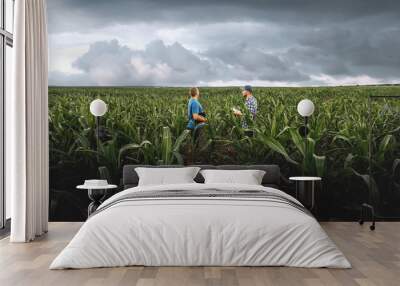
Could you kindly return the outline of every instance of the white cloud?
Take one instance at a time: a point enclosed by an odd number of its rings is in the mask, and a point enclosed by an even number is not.
[[[172,68],[165,63],[157,63],[157,64],[153,66],[145,62],[143,58],[137,57],[133,57],[131,60],[131,64],[138,77],[138,79],[143,80],[147,80],[152,78],[163,81],[167,79],[172,72]]]
[[[81,85],[188,85],[210,83],[242,81],[243,82],[282,84],[280,83],[287,82],[286,78],[293,80],[302,81],[308,78],[295,69],[287,66],[285,61],[276,56],[248,46],[244,44],[235,45],[228,48],[218,47],[200,54],[190,50],[176,42],[170,45],[158,40],[151,42],[143,49],[133,49],[120,43],[115,39],[111,41],[99,41],[91,45],[87,51],[73,62],[72,67],[83,74]],[[50,83],[58,82],[62,76],[62,71],[55,71],[56,79],[51,73]]]
[[[312,80],[316,81],[318,83],[325,85],[333,86],[346,85],[367,85],[382,84],[386,83],[389,84],[393,84],[400,81],[396,80],[391,80],[375,78],[371,77],[367,75],[347,76],[336,76],[336,77],[325,74],[320,74],[318,75],[312,75],[310,76]]]
[[[201,86],[219,87],[232,86],[236,86],[241,87],[245,85],[250,84],[254,86],[259,86],[264,87],[262,86],[275,87],[296,87],[301,86],[301,83],[292,82],[284,81],[276,81],[254,80],[250,81],[236,80],[216,80],[214,81],[203,82],[201,80],[198,85]]]
[[[228,46],[216,46],[202,53],[196,53],[178,43],[168,45],[161,41],[150,42],[144,49],[133,49],[120,43],[116,40],[96,42],[89,46],[88,50],[73,62],[70,69],[64,71],[50,70],[50,84],[59,85],[160,85],[176,86],[199,85],[219,86],[251,84],[257,86],[296,86],[378,84],[399,82],[398,78],[385,78],[373,77],[367,74],[357,75],[332,75],[321,72],[307,75],[302,72],[305,63],[299,64],[292,62],[287,57],[288,53],[277,54],[265,52],[245,43]],[[312,73],[312,68],[308,67]]]

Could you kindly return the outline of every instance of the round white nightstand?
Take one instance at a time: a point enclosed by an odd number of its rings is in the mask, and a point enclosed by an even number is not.
[[[302,203],[310,210],[314,209],[315,203],[315,186],[316,182],[322,181],[322,177],[302,176],[299,176],[295,177],[290,177],[289,180],[294,181],[296,184],[296,199],[297,199]]]
[[[118,187],[117,185],[106,185],[102,186],[84,185],[80,185],[75,188],[82,190],[83,189],[88,191],[88,196],[91,201],[91,202],[88,207],[88,217],[98,208],[103,201],[106,195],[109,190],[114,189]]]

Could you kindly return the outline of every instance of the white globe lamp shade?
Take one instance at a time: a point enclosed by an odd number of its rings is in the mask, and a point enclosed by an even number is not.
[[[92,115],[97,116],[99,117],[104,115],[107,111],[107,106],[105,102],[103,100],[99,99],[96,99],[92,101],[90,105],[90,111]]]
[[[303,99],[298,103],[297,108],[298,113],[303,117],[308,117],[312,115],[315,109],[315,107],[312,101],[308,99]]]

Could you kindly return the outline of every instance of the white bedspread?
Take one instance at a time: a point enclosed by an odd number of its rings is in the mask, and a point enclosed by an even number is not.
[[[104,267],[135,265],[156,266],[280,266],[350,268],[350,264],[314,218],[290,205],[257,199],[211,198],[187,198],[180,200],[176,198],[124,201],[110,207],[88,219],[68,245],[51,264],[50,269]],[[278,190],[260,186],[221,184],[184,184],[132,188],[119,193],[107,200],[103,205],[131,192],[163,190],[202,190],[212,187],[230,190],[263,190],[285,196],[295,201],[292,197]]]

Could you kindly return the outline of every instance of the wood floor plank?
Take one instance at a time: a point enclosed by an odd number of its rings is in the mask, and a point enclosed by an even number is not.
[[[12,244],[6,239],[0,240],[0,286],[44,286],[48,285],[67,286],[81,285],[88,286],[94,285],[170,286],[219,286],[223,285],[232,286],[254,286],[281,285],[318,286],[322,285],[371,286],[399,286],[400,260],[400,222],[378,222],[376,231],[372,232],[368,229],[368,225],[361,226],[353,222],[328,222],[322,224],[323,228],[343,252],[352,264],[353,269],[317,269],[278,267],[145,267],[141,266],[129,267],[50,271],[48,267],[57,254],[61,251],[80,228],[81,223],[50,223],[50,229],[49,233],[29,244]]]

